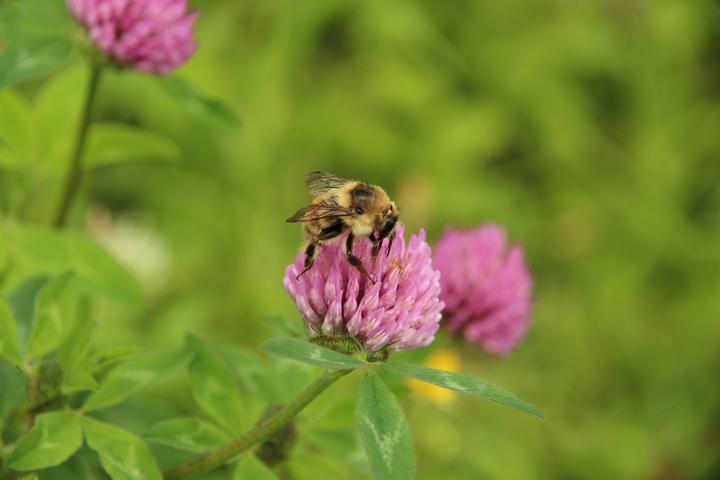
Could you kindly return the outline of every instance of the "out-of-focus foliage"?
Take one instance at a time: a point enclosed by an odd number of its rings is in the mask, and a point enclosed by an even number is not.
[[[20,338],[29,338],[26,297],[42,296],[57,278],[26,278],[34,270],[63,275],[67,251],[88,256],[87,269],[68,280],[74,289],[103,293],[107,280],[123,286],[121,298],[106,295],[96,308],[95,344],[103,348],[173,349],[182,346],[189,331],[222,342],[211,349],[241,381],[245,427],[258,419],[263,401],[280,401],[309,383],[314,369],[273,361],[278,383],[255,382],[260,366],[244,368],[242,344],[254,350],[274,328],[262,316],[269,313],[298,318],[281,282],[284,267],[293,260],[301,234],[283,220],[309,199],[302,182],[303,171],[324,169],[382,184],[396,199],[410,232],[423,226],[436,239],[447,223],[463,227],[493,219],[525,246],[536,283],[536,321],[526,341],[506,359],[490,358],[443,335],[431,348],[406,355],[422,358],[439,345],[460,350],[464,370],[492,379],[543,409],[545,422],[468,397],[440,406],[417,394],[401,395],[416,444],[418,479],[615,478],[716,478],[720,473],[720,388],[716,382],[720,364],[720,23],[720,7],[710,0],[640,0],[362,1],[269,2],[208,0],[197,3],[199,51],[171,85],[146,76],[115,71],[103,76],[95,118],[97,156],[71,217],[71,227],[86,230],[117,259],[68,234],[66,248],[38,258],[44,235],[32,235],[16,223],[50,223],[57,201],[87,74],[77,62],[45,82],[38,80],[0,93],[0,207],[4,224],[0,238],[0,290],[10,298]],[[346,378],[305,411],[297,423],[298,442],[282,468],[294,478],[368,478],[370,469],[360,450],[354,420],[356,379]],[[203,385],[194,385],[195,402],[183,387],[188,378],[171,377],[100,413],[128,431],[123,433],[92,424],[94,439],[161,435],[160,421],[201,413]],[[5,408],[24,387],[13,368],[0,363],[0,415],[18,414]],[[131,142],[150,154],[125,160],[114,155],[112,141]],[[74,479],[93,466],[72,463],[47,472],[54,479]],[[158,441],[151,446],[164,467],[186,457]],[[199,91],[228,102],[239,117],[183,88],[185,78]],[[228,478],[222,471],[206,478]]]

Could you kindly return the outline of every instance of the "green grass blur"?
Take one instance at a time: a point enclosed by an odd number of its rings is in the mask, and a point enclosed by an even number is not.
[[[167,135],[182,149],[182,160],[173,164],[143,162],[98,169],[87,176],[84,195],[73,211],[72,226],[88,228],[120,252],[145,286],[147,305],[134,311],[109,305],[99,318],[98,343],[105,345],[136,345],[152,349],[180,346],[188,332],[255,348],[273,331],[262,315],[277,314],[300,321],[282,286],[283,268],[293,259],[300,244],[300,229],[283,221],[308,199],[301,174],[318,168],[384,185],[397,201],[410,232],[424,227],[434,241],[447,225],[472,226],[490,220],[504,225],[512,239],[524,245],[537,287],[533,329],[516,352],[500,360],[441,336],[437,342],[460,350],[464,370],[492,380],[542,408],[545,422],[477,399],[463,398],[441,407],[415,394],[403,395],[416,444],[419,479],[627,478],[656,479],[720,478],[720,30],[720,7],[716,1],[624,0],[391,1],[367,0],[297,2],[206,0],[193,3],[200,12],[197,33],[199,52],[179,71],[202,91],[229,103],[241,119],[237,129],[205,124],[177,107],[151,78],[126,71],[104,76],[96,119],[130,123]],[[359,458],[341,451],[306,457],[297,478],[365,478],[350,466]],[[316,413],[332,402],[340,422],[353,422],[352,380],[317,401]],[[29,219],[46,223],[59,187],[50,185],[27,210]],[[180,402],[169,392],[154,392],[157,411]]]

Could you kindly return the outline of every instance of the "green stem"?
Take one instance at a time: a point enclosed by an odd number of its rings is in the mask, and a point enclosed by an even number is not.
[[[72,158],[70,168],[67,175],[63,196],[55,218],[54,225],[58,229],[63,227],[74,199],[76,197],[82,178],[82,160],[89,124],[90,126],[90,116],[98,88],[102,67],[94,62],[90,62],[90,73],[81,120],[76,134],[75,147]]]
[[[232,459],[240,453],[255,445],[263,442],[289,422],[313,400],[329,386],[341,377],[351,372],[353,370],[329,370],[299,394],[283,408],[257,425],[244,435],[225,446],[210,452],[196,459],[171,469],[164,472],[163,478],[167,480],[206,472],[228,463]]]

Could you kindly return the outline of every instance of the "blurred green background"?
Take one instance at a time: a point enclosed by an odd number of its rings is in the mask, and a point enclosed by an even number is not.
[[[72,227],[89,231],[135,272],[147,301],[137,308],[110,302],[99,307],[97,343],[158,349],[180,346],[188,333],[256,348],[273,330],[261,316],[274,313],[300,321],[282,286],[283,271],[300,246],[300,229],[283,221],[308,199],[301,177],[305,171],[320,169],[381,184],[397,201],[410,232],[425,228],[433,242],[447,225],[472,226],[491,220],[505,226],[511,238],[525,246],[535,280],[536,307],[531,332],[515,353],[499,360],[440,336],[436,345],[414,355],[420,358],[443,344],[460,352],[463,370],[491,379],[542,408],[545,422],[477,399],[463,397],[442,406],[412,391],[402,396],[416,443],[419,479],[619,478],[652,479],[720,478],[720,44],[720,8],[716,2],[677,0],[619,0],[395,1],[363,0],[305,2],[196,0],[198,53],[178,73],[205,93],[228,103],[240,118],[238,127],[208,122],[180,107],[154,78],[131,72],[109,72],[102,80],[95,119],[143,127],[167,137],[178,147],[175,161],[141,161],[92,169],[70,219]],[[355,438],[340,428],[353,426],[354,379],[344,379],[302,416],[299,432],[325,420],[341,433],[335,451],[310,444],[293,451],[295,478],[369,478]],[[21,211],[25,221],[48,223],[59,194],[61,165],[22,174],[2,170],[4,212]],[[78,61],[46,84],[36,80],[16,90],[30,104],[52,103],[56,116],[43,117],[56,137],[73,130],[86,73]],[[180,381],[109,413],[129,425],[142,425],[172,409],[185,413],[192,408]]]

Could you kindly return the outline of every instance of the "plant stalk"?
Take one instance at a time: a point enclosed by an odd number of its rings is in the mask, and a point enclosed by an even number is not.
[[[102,67],[96,62],[90,61],[90,75],[86,92],[82,115],[76,135],[75,146],[69,170],[66,178],[64,192],[54,222],[54,226],[59,229],[63,227],[66,221],[67,216],[78,191],[82,178],[83,173],[82,164],[82,159],[85,147],[88,130],[90,123],[90,117],[98,88]]]
[[[341,377],[351,372],[353,370],[328,370],[314,382],[301,392],[283,408],[260,423],[241,437],[227,445],[206,454],[196,459],[163,472],[163,478],[168,480],[201,473],[209,471],[227,463],[239,454],[253,446],[265,441],[289,422],[313,400],[329,386]]]

